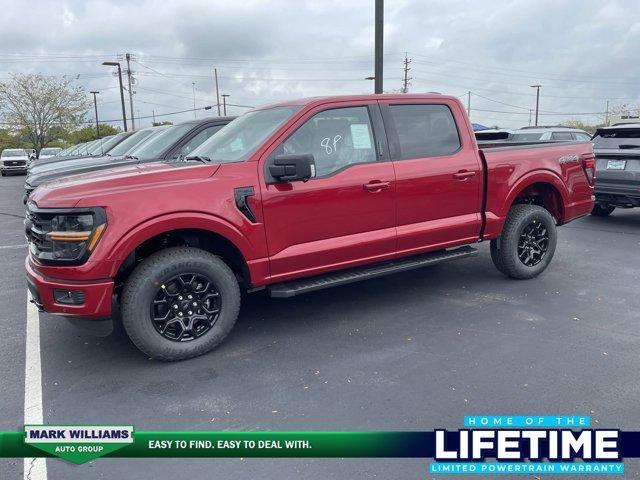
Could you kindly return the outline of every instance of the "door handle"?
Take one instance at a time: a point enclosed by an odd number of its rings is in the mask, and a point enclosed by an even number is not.
[[[455,179],[463,181],[475,176],[476,172],[474,171],[468,171],[464,170],[453,174],[453,176]]]
[[[390,182],[386,181],[387,182],[377,181],[372,181],[368,183],[363,185],[364,190],[371,192],[379,191],[387,188],[390,186]]]

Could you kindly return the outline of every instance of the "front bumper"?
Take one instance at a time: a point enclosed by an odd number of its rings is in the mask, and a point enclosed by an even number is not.
[[[34,304],[42,311],[53,314],[76,318],[93,319],[102,319],[110,317],[112,313],[112,299],[114,284],[112,279],[95,280],[79,282],[46,277],[39,272],[28,255],[25,262],[28,287]],[[54,290],[80,292],[84,297],[82,304],[67,304],[58,302],[54,296]]]
[[[26,173],[27,171],[27,167],[26,165],[18,166],[8,166],[2,165],[1,167],[0,165],[0,170],[4,172],[15,172]]]

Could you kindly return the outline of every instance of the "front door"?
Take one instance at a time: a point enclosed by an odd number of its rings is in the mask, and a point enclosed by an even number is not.
[[[376,130],[382,126],[377,103],[343,103],[317,107],[301,119],[293,132],[282,139],[274,151],[265,154],[265,159],[260,165],[263,179],[262,202],[272,280],[282,280],[293,277],[314,275],[319,273],[392,257],[395,250],[395,179],[393,166],[387,157],[383,134]],[[306,182],[278,183],[268,175],[268,164],[278,154],[312,154],[315,162],[315,176]]]

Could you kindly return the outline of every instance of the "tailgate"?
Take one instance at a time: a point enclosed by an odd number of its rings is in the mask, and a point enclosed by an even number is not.
[[[633,193],[640,196],[640,152],[632,152],[621,150],[617,150],[609,152],[596,151],[596,190],[605,193],[615,190],[620,193],[624,192]]]

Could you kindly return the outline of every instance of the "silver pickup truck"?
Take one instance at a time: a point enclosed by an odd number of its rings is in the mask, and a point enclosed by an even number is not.
[[[27,151],[23,149],[4,149],[0,155],[0,172],[3,177],[9,173],[26,173],[29,157]]]

